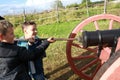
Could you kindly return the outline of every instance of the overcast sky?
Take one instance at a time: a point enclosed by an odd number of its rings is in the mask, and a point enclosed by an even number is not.
[[[37,9],[43,11],[41,10],[51,9],[51,5],[53,4],[55,0],[0,0],[0,15],[2,15],[8,13],[18,13],[22,11],[24,9],[29,9],[27,8],[32,9]],[[81,3],[82,0],[61,0],[64,6],[74,3]],[[101,1],[99,0],[90,0],[93,1]]]

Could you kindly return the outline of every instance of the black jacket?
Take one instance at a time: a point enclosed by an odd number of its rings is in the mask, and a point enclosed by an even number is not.
[[[40,57],[44,54],[44,50],[49,46],[49,42],[47,41],[44,42],[44,43],[36,47],[34,50],[30,51],[26,50],[26,48],[24,47],[20,47],[13,44],[6,43],[0,42],[0,80],[31,80],[29,74],[27,72],[26,68],[25,63],[31,60],[34,60]]]

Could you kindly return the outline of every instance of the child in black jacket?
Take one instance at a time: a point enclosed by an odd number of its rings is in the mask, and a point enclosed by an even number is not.
[[[43,43],[45,44],[38,45],[34,50],[30,51],[26,50],[26,48],[22,47],[21,47],[14,45],[14,36],[13,25],[9,22],[5,20],[0,20],[0,80],[31,80],[26,68],[25,63],[31,60],[34,60],[39,58],[39,56],[40,58],[43,53],[44,55],[44,50],[48,47],[50,43],[54,42],[56,41],[52,39],[54,38],[49,38]],[[34,41],[31,36],[30,41]]]

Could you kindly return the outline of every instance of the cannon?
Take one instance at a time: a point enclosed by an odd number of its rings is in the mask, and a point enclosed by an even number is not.
[[[101,30],[93,31],[86,31],[82,32],[82,39],[81,37],[82,40],[81,41],[84,48],[87,48],[89,46],[98,46],[98,57],[99,57],[103,46],[104,47],[112,47],[112,52],[111,50],[110,56],[114,53],[117,45],[118,39],[120,36],[120,29],[115,29],[111,30],[105,30],[99,31]]]
[[[105,30],[99,31],[101,30],[93,31],[86,31],[82,32],[82,40],[81,40],[83,44],[82,44],[84,48],[87,48],[89,46],[98,46],[96,45],[100,46],[104,46],[105,45],[109,47],[114,47],[115,44],[117,39],[120,35],[120,29],[114,29],[112,30]]]
[[[105,62],[103,66],[102,64],[102,66],[96,74],[96,75],[93,80],[120,80],[119,74],[120,75],[118,72],[120,69],[119,60],[120,54],[120,50],[115,53],[115,52],[117,45],[118,44],[119,46],[118,41],[120,44],[120,37],[119,39],[120,35],[120,29],[114,29],[112,30],[105,30],[99,31],[101,30],[93,31],[86,31],[82,32],[82,38],[80,39],[83,39],[79,41],[81,41],[84,48],[86,48],[90,46],[96,46],[100,47],[98,49],[97,55],[98,53],[98,58],[101,54],[101,51],[103,47],[109,47],[113,48],[111,50],[110,57],[106,63]],[[115,54],[113,55],[114,52]],[[117,62],[119,63],[116,63]]]
[[[120,45],[120,44],[118,41],[118,37],[120,33],[120,30],[118,29],[120,26],[120,17],[110,14],[101,14],[99,15],[92,16],[84,20],[73,29],[68,38],[75,38],[81,36],[82,36],[82,41],[79,42],[72,40],[67,41],[66,46],[66,53],[68,62],[71,68],[74,72],[76,74],[81,78],[79,79],[88,80],[93,80],[94,77],[94,80],[100,80],[101,77],[104,76],[101,74],[100,77],[99,74],[101,73],[101,68],[103,69],[102,66],[107,65],[104,63],[111,62],[109,60],[116,52],[120,47],[116,45]],[[113,64],[115,62],[119,59],[117,57],[116,60],[113,61],[112,60]],[[101,79],[101,80],[110,80],[111,79]],[[103,71],[103,74],[105,73],[107,69]],[[118,68],[116,67],[117,68],[114,67],[115,68],[114,70]],[[112,73],[111,74],[107,74],[107,75],[111,75]],[[96,77],[97,76],[99,76],[99,77],[100,78]],[[114,79],[110,78],[113,80],[116,80]],[[111,66],[112,65],[108,66],[111,67]]]

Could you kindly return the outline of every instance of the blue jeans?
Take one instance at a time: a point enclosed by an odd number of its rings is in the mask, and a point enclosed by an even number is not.
[[[33,78],[35,79],[33,80],[45,80],[44,75],[43,62],[42,58],[40,58],[36,60],[34,62],[35,66],[36,64],[35,70],[36,68],[36,73],[32,74],[31,72]]]

